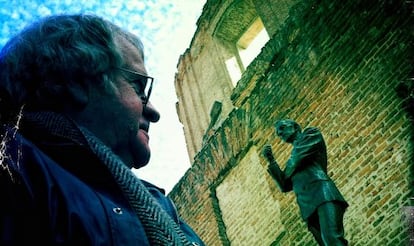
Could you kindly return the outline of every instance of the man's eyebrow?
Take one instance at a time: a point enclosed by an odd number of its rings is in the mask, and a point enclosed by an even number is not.
[[[144,86],[146,85],[147,81],[146,77],[144,75],[131,73],[123,72],[123,76],[130,82],[137,83],[137,81]]]

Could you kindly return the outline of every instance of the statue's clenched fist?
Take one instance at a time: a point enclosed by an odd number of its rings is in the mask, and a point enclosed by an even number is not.
[[[271,145],[267,144],[263,147],[263,148],[262,152],[265,158],[269,160],[273,160],[274,158],[272,151],[272,149]]]

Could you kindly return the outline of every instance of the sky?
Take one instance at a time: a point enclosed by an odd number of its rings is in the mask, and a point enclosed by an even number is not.
[[[157,108],[161,115],[160,121],[150,126],[150,145],[152,154],[150,162],[147,166],[137,170],[133,170],[137,176],[153,183],[169,192],[191,166],[187,151],[182,125],[178,119],[175,106],[177,100],[174,85],[174,77],[176,72],[179,57],[189,46],[196,29],[196,24],[206,0],[0,0],[0,47],[4,46],[8,39],[37,18],[54,14],[69,13],[92,13],[103,17],[139,36],[144,44],[146,59],[146,67],[149,75],[155,78],[151,99],[151,103]]]

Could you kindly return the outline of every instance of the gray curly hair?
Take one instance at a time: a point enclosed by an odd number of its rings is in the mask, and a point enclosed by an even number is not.
[[[112,78],[118,72],[115,68],[123,65],[122,52],[118,44],[121,39],[125,39],[133,44],[140,52],[144,59],[143,45],[139,38],[114,24],[98,16],[86,14],[77,14],[75,15],[58,15],[46,17],[28,26],[18,34],[9,40],[0,52],[0,120],[5,123],[13,118],[23,105],[26,111],[34,111],[45,110],[59,112],[67,105],[73,103],[68,96],[68,89],[72,83],[85,87],[88,83],[102,83],[106,77]],[[75,108],[81,108],[85,105],[71,105]]]

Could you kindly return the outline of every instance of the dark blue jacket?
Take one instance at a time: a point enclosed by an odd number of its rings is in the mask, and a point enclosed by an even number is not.
[[[1,145],[0,188],[0,245],[149,245],[143,226],[116,183],[112,181],[111,174],[101,165],[96,157],[82,146],[56,141],[53,137],[43,139],[41,143],[42,150],[18,133],[9,130]],[[159,203],[180,227],[190,241],[204,245],[198,236],[185,222],[181,220],[171,200],[165,196],[163,191],[150,183],[142,181]]]

